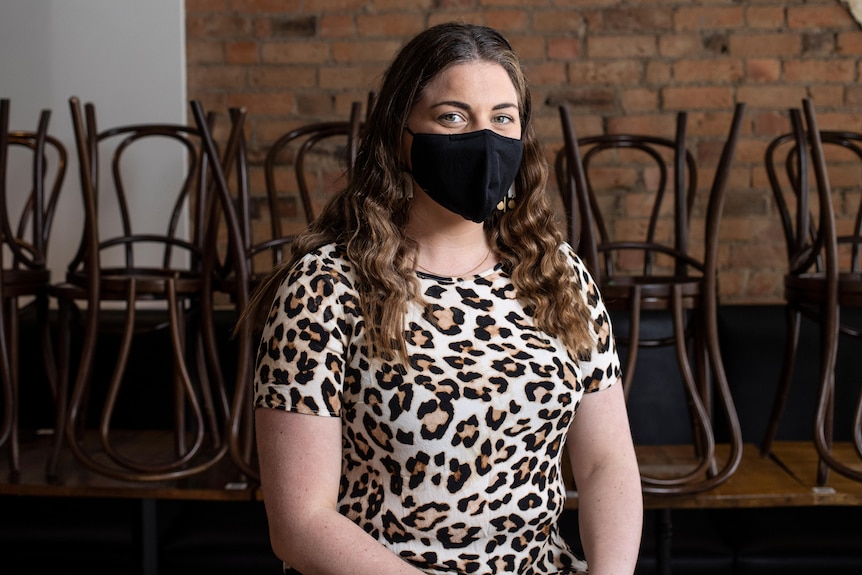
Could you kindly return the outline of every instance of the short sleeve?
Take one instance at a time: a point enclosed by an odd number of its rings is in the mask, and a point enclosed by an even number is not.
[[[358,306],[356,296],[346,272],[343,260],[318,251],[307,255],[292,268],[281,283],[264,326],[257,355],[254,379],[254,407],[280,409],[302,413],[335,416],[341,415],[343,390],[349,343],[353,335]]]
[[[564,244],[563,250],[575,272],[574,280],[590,313],[591,321],[591,331],[593,338],[593,346],[589,354],[579,358],[579,365],[583,379],[585,392],[594,392],[608,388],[621,378],[621,366],[613,333],[612,323],[597,284],[581,259],[568,244]]]

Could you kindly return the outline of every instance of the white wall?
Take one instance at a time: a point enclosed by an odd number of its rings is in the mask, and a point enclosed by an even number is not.
[[[95,104],[100,128],[138,122],[186,122],[188,107],[186,96],[184,0],[0,0],[0,97],[11,100],[11,129],[34,130],[42,108],[52,109],[50,131],[67,145],[71,160],[63,193],[61,209],[51,237],[49,261],[55,280],[60,279],[77,246],[82,218],[80,192],[68,100],[73,95]],[[146,192],[138,192],[133,209],[146,221],[156,220],[167,207],[161,198],[158,184],[147,183]],[[152,176],[153,168],[142,170]]]

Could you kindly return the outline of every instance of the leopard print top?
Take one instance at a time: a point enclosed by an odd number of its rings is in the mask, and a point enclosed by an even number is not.
[[[255,406],[342,418],[343,465],[338,509],[388,548],[427,574],[493,574],[558,575],[585,572],[587,564],[573,554],[556,527],[566,497],[560,461],[566,434],[584,392],[602,390],[620,378],[620,366],[608,316],[595,283],[569,246],[562,247],[571,263],[572,276],[591,311],[596,344],[588,360],[572,358],[560,341],[534,328],[530,313],[516,298],[511,278],[499,266],[482,274],[464,279],[443,278],[417,272],[425,301],[411,305],[405,323],[409,367],[368,357],[354,273],[341,248],[333,243],[306,255],[287,275],[274,302],[262,336],[255,375]]]

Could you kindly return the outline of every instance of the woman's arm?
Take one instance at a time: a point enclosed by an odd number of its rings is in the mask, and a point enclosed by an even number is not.
[[[422,573],[396,556],[351,521],[337,512],[338,491],[341,472],[341,420],[337,417],[298,414],[275,409],[260,408],[255,410],[255,416],[262,485],[273,550],[280,559],[304,575],[330,574],[361,575],[418,575]]]
[[[617,382],[608,389],[584,395],[567,437],[568,450],[578,493],[579,527],[590,575],[618,575],[633,573],[640,545],[643,517],[640,476],[632,440],[621,382]]]

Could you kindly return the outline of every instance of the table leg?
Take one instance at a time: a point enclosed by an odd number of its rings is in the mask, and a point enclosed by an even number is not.
[[[138,531],[136,540],[138,547],[137,551],[139,555],[136,575],[158,575],[158,541],[157,518],[156,499],[144,498],[140,500],[140,513],[138,525]]]
[[[656,573],[659,575],[671,575],[671,570],[670,560],[671,556],[672,530],[671,509],[659,509],[656,513]]]

